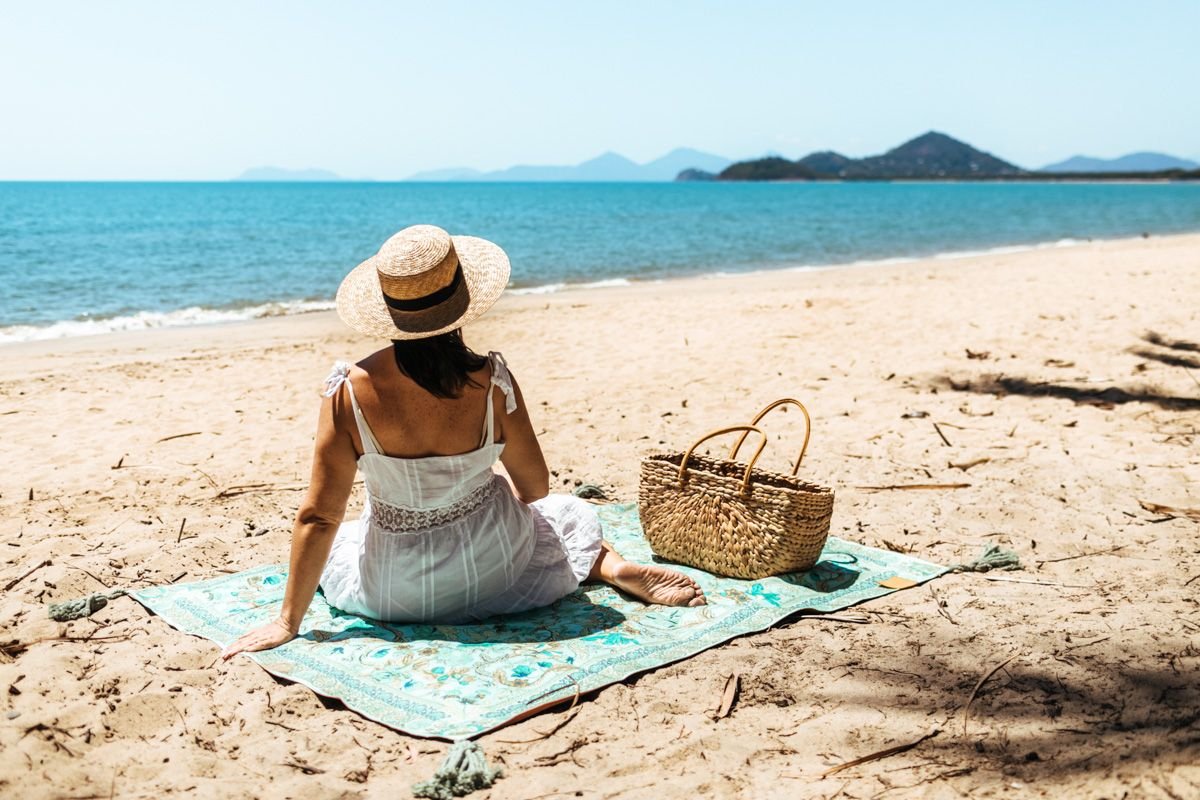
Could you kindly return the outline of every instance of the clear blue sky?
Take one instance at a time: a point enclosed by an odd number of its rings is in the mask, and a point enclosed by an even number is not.
[[[877,153],[929,129],[941,130],[1024,166],[1035,167],[1077,153],[1108,157],[1136,150],[1158,150],[1199,160],[1200,1],[878,2],[622,2],[250,2],[0,2],[0,179],[225,179],[255,165],[327,168],[347,176],[395,179],[429,167],[467,166],[489,169],[520,163],[575,163],[611,149],[643,162],[683,144],[737,159],[775,151],[794,158],[816,149],[835,149],[854,156]]]

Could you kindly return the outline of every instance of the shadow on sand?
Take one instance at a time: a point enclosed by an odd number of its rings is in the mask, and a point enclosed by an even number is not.
[[[1130,403],[1148,403],[1167,410],[1184,411],[1200,410],[1200,396],[1168,394],[1151,387],[1124,388],[1113,386],[1103,387],[1065,382],[1032,380],[1024,377],[999,374],[986,374],[975,378],[960,381],[945,375],[931,381],[936,388],[981,394],[1060,398],[1086,405],[1115,406]],[[1188,353],[1200,353],[1200,345],[1189,341],[1172,339],[1151,331],[1140,336],[1142,340],[1152,346],[1136,345],[1126,351],[1141,358],[1188,370],[1200,368],[1200,358]]]

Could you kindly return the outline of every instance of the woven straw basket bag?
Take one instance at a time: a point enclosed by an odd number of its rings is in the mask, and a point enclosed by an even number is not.
[[[828,536],[834,498],[832,489],[803,481],[796,477],[811,434],[811,418],[801,402],[785,397],[766,406],[749,425],[727,427],[705,434],[684,453],[652,454],[642,462],[639,489],[639,510],[644,531],[654,553],[665,559],[703,569],[714,574],[747,579],[810,569],[816,562]],[[765,447],[768,438],[757,425],[771,410],[788,403],[801,409],[807,426],[803,444],[790,476],[763,470],[754,467]],[[742,433],[724,461],[695,454],[696,448],[710,438],[738,431]],[[763,437],[748,464],[735,461],[742,444],[751,432]]]

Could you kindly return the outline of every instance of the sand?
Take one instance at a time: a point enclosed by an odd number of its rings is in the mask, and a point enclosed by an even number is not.
[[[522,384],[558,487],[599,483],[618,499],[634,499],[640,456],[659,447],[681,448],[713,427],[742,421],[767,401],[789,394],[807,402],[816,420],[804,474],[837,488],[834,534],[944,563],[968,561],[990,542],[1016,549],[1028,569],[995,580],[959,573],[843,612],[864,622],[798,619],[585,697],[577,712],[544,715],[483,737],[482,745],[510,774],[479,798],[1054,797],[1196,797],[1200,791],[1200,522],[1145,505],[1200,508],[1200,235],[1090,243],[1018,253],[817,272],[783,272],[506,298],[466,334],[476,349],[503,351]],[[125,597],[88,619],[60,625],[47,619],[44,604],[104,588],[193,580],[286,558],[293,515],[307,476],[320,384],[334,359],[362,357],[373,347],[328,314],[0,347],[0,417],[6,468],[0,478],[0,588],[47,560],[0,595],[1,795],[8,797],[407,797],[410,783],[433,774],[446,745],[407,737],[270,676],[246,659],[217,664],[215,645],[177,632]],[[801,434],[795,413],[774,419],[767,466],[786,465]],[[918,739],[936,727],[941,733],[908,751],[822,777],[832,766]],[[727,675],[737,672],[744,687],[729,717],[713,719]],[[959,489],[873,491],[862,486],[968,483]]]

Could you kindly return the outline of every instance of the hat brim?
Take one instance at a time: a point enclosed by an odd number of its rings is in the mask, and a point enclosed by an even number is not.
[[[336,308],[341,319],[353,329],[368,336],[398,340],[428,338],[459,328],[479,317],[495,303],[508,283],[511,268],[508,257],[500,247],[487,240],[470,236],[451,236],[462,271],[467,302],[450,300],[421,314],[419,324],[398,323],[385,303],[374,256],[354,268],[341,283],[336,296]]]

